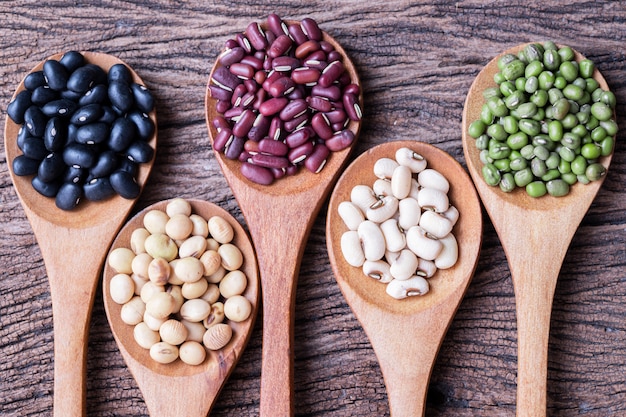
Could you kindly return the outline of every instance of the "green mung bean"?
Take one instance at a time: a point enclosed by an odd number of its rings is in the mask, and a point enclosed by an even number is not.
[[[529,183],[533,181],[533,175],[531,169],[528,167],[514,173],[514,178],[515,182],[518,187],[526,187]]]
[[[609,156],[613,152],[614,144],[614,140],[612,136],[607,136],[607,137],[603,139],[600,143],[601,149],[601,155],[604,156]]]
[[[594,64],[591,60],[587,59],[584,59],[580,61],[579,66],[579,71],[581,76],[585,78],[591,78],[593,75],[595,69],[595,65]]]
[[[514,177],[512,173],[508,172],[501,176],[502,177],[499,184],[500,189],[504,192],[512,192],[516,187],[516,185]]]
[[[605,176],[606,172],[605,168],[602,164],[598,163],[592,163],[586,168],[585,172],[585,176],[591,181],[595,181],[600,179]]]
[[[526,191],[529,196],[536,198],[540,197],[546,194],[547,192],[546,186],[544,182],[540,181],[534,181],[526,185]]]
[[[487,184],[493,186],[498,185],[501,179],[501,175],[498,169],[493,164],[489,163],[483,166],[482,171],[483,176]]]
[[[601,147],[594,143],[587,143],[582,146],[581,151],[581,155],[585,158],[589,160],[596,159],[600,157],[602,153],[602,151]]]
[[[611,108],[606,104],[602,102],[594,102],[591,107],[591,114],[595,117],[600,121],[607,121],[611,119],[613,112]]]
[[[547,182],[546,185],[546,190],[550,195],[558,197],[568,195],[570,187],[568,183],[561,179],[555,179]]]

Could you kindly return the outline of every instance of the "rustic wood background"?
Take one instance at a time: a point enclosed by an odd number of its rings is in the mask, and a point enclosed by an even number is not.
[[[21,0],[0,2],[0,126],[3,130],[7,104],[17,84],[36,63],[54,53],[75,49],[111,53],[128,62],[146,82],[158,101],[159,143],[155,169],[135,209],[175,196],[204,198],[218,204],[244,221],[220,170],[207,139],[203,103],[209,70],[225,41],[253,20],[262,21],[271,11],[291,20],[312,17],[344,46],[359,70],[365,94],[364,124],[355,155],[381,142],[402,139],[420,140],[439,146],[464,164],[460,130],[462,107],[468,87],[482,66],[504,49],[522,42],[550,40],[570,45],[594,60],[617,96],[620,131],[609,175],[573,240],[557,285],[549,348],[548,415],[626,416],[626,150],[624,144],[626,101],[626,3],[621,1],[415,1],[303,0],[283,2],[238,0],[226,1]],[[297,290],[295,365],[297,416],[389,416],[385,387],[371,345],[337,288],[326,253],[324,207],[318,216],[305,251]],[[513,290],[506,259],[492,225],[486,217],[482,251],[476,273],[443,344],[432,375],[426,416],[515,416],[516,372],[516,327]],[[10,180],[3,146],[0,155],[0,412],[1,416],[51,416],[53,387],[53,341],[51,307],[43,259]],[[124,364],[108,326],[100,293],[96,297],[89,337],[87,411],[88,416],[142,416],[147,414],[140,392]],[[259,319],[247,350],[219,398],[212,416],[258,415],[262,323]]]

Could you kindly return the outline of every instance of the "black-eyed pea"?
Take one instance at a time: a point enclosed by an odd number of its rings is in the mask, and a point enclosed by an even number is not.
[[[391,184],[392,194],[398,199],[402,199],[407,197],[411,191],[411,187],[412,173],[410,168],[404,165],[400,165],[394,169],[391,179]]]
[[[212,249],[208,249],[199,258],[203,266],[204,270],[203,275],[209,276],[217,272],[221,266],[221,258],[217,250]]]
[[[418,173],[426,169],[427,163],[426,159],[422,156],[411,149],[406,147],[398,149],[395,154],[395,158],[397,162],[401,165],[409,167],[413,173]]]
[[[231,242],[234,236],[234,231],[230,223],[223,218],[219,216],[212,216],[208,221],[209,235],[214,239],[221,244],[226,244]]]
[[[434,262],[437,268],[442,269],[446,269],[452,267],[457,262],[458,258],[458,244],[456,239],[454,235],[451,233],[438,240],[443,244],[443,248],[439,255],[435,258]]]
[[[133,334],[134,338],[138,345],[145,349],[149,349],[155,344],[159,342],[160,340],[159,332],[153,330],[148,327],[146,323],[142,321],[136,325],[133,330]]]
[[[204,266],[200,260],[194,257],[186,257],[184,258],[179,258],[174,267],[174,272],[177,277],[185,283],[195,282],[199,280],[203,277],[204,273]]]
[[[451,205],[450,206],[445,212],[441,213],[441,214],[451,222],[453,227],[457,222],[460,216],[460,214],[458,210],[455,206]]]
[[[389,264],[396,261],[400,255],[400,252],[394,252],[387,250],[386,249],[384,258]]]
[[[219,285],[219,289],[222,296],[227,299],[236,295],[241,295],[245,290],[247,286],[247,278],[244,272],[240,270],[236,270],[229,272],[224,276]]]
[[[434,260],[441,251],[444,245],[439,240],[428,237],[423,229],[419,226],[413,226],[406,232],[407,246],[414,254],[420,258],[427,260]]]
[[[171,295],[174,300],[174,307],[171,314],[178,314],[182,305],[185,301],[185,297],[183,295],[182,291],[182,287],[177,285],[171,285],[167,287],[166,291]]]
[[[118,273],[132,274],[132,261],[135,257],[135,253],[131,249],[127,248],[120,247],[115,249],[109,254],[108,259],[108,264]]]
[[[171,272],[170,263],[166,260],[162,258],[156,258],[152,259],[148,266],[147,272],[149,280],[154,283],[158,285],[164,285],[168,282]]]
[[[386,247],[386,251],[387,250],[394,252],[398,252],[406,247],[406,240],[405,236],[403,232],[400,228],[397,220],[393,218],[387,220],[380,224],[380,228],[383,234]]]
[[[453,227],[452,222],[442,215],[432,211],[427,210],[422,214],[419,222],[419,226],[427,233],[438,239],[440,239],[447,235],[451,232]]]
[[[191,214],[189,217],[192,222],[193,226],[192,233],[193,236],[201,236],[207,238],[209,234],[207,221],[201,216],[197,214]]]
[[[181,360],[185,363],[189,365],[199,365],[205,361],[206,355],[206,351],[203,345],[196,341],[187,341],[180,345],[179,350],[179,356]]]
[[[168,364],[174,362],[179,356],[179,350],[177,346],[174,346],[165,342],[159,342],[150,347],[150,357],[155,361],[162,364]]]
[[[207,240],[202,236],[191,236],[183,241],[179,247],[179,257],[183,258],[193,256],[191,257],[200,258],[202,254],[206,251],[207,244]]]
[[[203,326],[207,329],[216,324],[221,323],[225,320],[224,303],[219,301],[214,303],[210,307],[210,311],[206,318],[202,322]]]
[[[393,195],[392,187],[391,185],[391,181],[387,179],[377,179],[373,184],[372,188],[375,194],[380,197],[384,196]]]
[[[376,204],[373,205],[366,210],[366,218],[371,221],[377,223],[381,223],[393,217],[397,213],[398,209],[398,199],[393,196],[384,196],[378,200]]]
[[[165,292],[165,286],[156,284],[148,280],[142,287],[140,294],[142,301],[147,304],[150,299],[156,294]]]
[[[386,283],[390,282],[393,278],[390,272],[390,267],[389,263],[383,260],[377,261],[365,261],[362,268],[364,275],[374,279],[382,283]]]
[[[240,250],[236,245],[230,243],[226,243],[221,245],[218,250],[218,254],[220,255],[221,259],[221,264],[226,270],[231,271],[239,269],[243,264],[243,255]]]
[[[174,345],[180,345],[187,339],[188,335],[188,331],[186,327],[179,321],[174,319],[170,319],[161,324],[159,329],[159,333],[161,340],[167,343]]]
[[[412,198],[417,201],[419,193],[420,188],[421,188],[419,184],[415,178],[411,178],[411,187],[408,198]]]
[[[212,305],[218,301],[220,296],[220,290],[217,284],[215,283],[208,283],[208,286],[205,292],[200,298],[206,301],[211,305]]]
[[[397,161],[393,159],[384,157],[379,159],[374,163],[373,170],[375,176],[380,179],[391,179],[394,171],[399,165]]]
[[[437,269],[435,262],[431,260],[427,260],[419,258],[419,260],[416,274],[425,278],[430,278],[436,273]]]
[[[192,208],[189,202],[182,198],[178,197],[171,200],[166,206],[165,212],[170,218],[177,214],[182,214],[188,217],[191,216]]]
[[[390,272],[395,280],[406,280],[415,275],[418,265],[418,258],[410,249],[405,249],[400,252],[400,256],[395,261],[390,264]]]
[[[346,226],[351,230],[356,230],[361,222],[365,220],[363,212],[353,203],[348,201],[343,201],[338,206],[338,213],[341,218]]]
[[[181,320],[180,322],[186,327],[187,331],[187,341],[193,341],[197,342],[202,343],[202,339],[206,329],[201,322],[191,322],[187,320]]]
[[[419,190],[418,197],[418,203],[421,208],[425,210],[432,210],[438,213],[442,213],[446,211],[450,206],[448,197],[446,193],[438,189],[426,187]]]
[[[252,309],[251,303],[248,299],[241,295],[235,295],[227,299],[224,303],[224,313],[226,317],[230,320],[234,322],[242,322],[246,320],[250,316]]]
[[[212,274],[205,277],[209,283],[219,284],[228,271],[220,264],[220,265],[217,271]]]
[[[163,323],[168,319],[166,318],[158,318],[153,316],[147,311],[145,311],[143,317],[143,321],[147,326],[149,328],[154,331],[159,331],[159,329]]]
[[[223,323],[219,323],[209,327],[206,331],[203,338],[203,343],[206,348],[210,350],[218,350],[226,346],[231,339],[233,334],[232,329],[228,324]]]
[[[364,213],[366,213],[367,209],[378,202],[378,198],[375,194],[372,188],[366,185],[357,185],[352,188],[351,192],[350,201],[358,207]]]
[[[166,319],[173,311],[175,307],[175,300],[170,293],[164,292],[157,292],[152,295],[145,305],[145,311],[153,317],[157,319]]]
[[[143,321],[143,316],[145,312],[146,305],[139,296],[134,296],[133,298],[122,306],[120,315],[123,322],[130,325],[135,325]]]
[[[145,252],[145,246],[144,246],[146,238],[151,234],[147,229],[141,227],[136,229],[131,233],[130,242],[130,248],[135,254],[139,254]]]
[[[170,217],[166,213],[161,210],[155,209],[149,211],[144,215],[143,222],[144,228],[148,230],[152,234],[165,234],[165,226]]]
[[[183,319],[194,322],[200,322],[204,320],[209,314],[211,310],[211,306],[204,300],[200,298],[188,300],[182,305],[179,313]]]
[[[409,229],[414,226],[418,225],[421,215],[421,209],[416,199],[411,197],[407,197],[399,201],[398,206],[399,217],[398,218],[398,225],[405,231]]]
[[[366,260],[365,256],[358,233],[355,229],[355,231],[350,230],[342,234],[340,244],[342,253],[344,258],[349,265],[356,267],[361,267]]]
[[[367,220],[360,224],[357,230],[361,246],[362,246],[364,255],[366,260],[379,260],[383,258],[386,248],[383,234],[377,223]]]
[[[208,284],[207,280],[202,278],[197,281],[193,282],[186,282],[182,285],[181,290],[183,295],[186,299],[190,299],[199,298],[205,293],[208,288],[209,282]]]
[[[176,258],[178,254],[178,248],[175,242],[166,234],[159,233],[157,234],[152,234],[145,239],[145,251],[154,258],[165,258],[168,262]]]
[[[141,291],[143,287],[148,280],[144,279],[143,277],[139,277],[139,276],[135,274],[131,274],[130,276],[133,281],[134,285],[134,294],[138,296],[141,294]]]
[[[388,284],[387,283],[386,290],[387,294],[396,299],[403,299],[408,297],[424,295],[429,292],[430,286],[428,282],[425,278],[416,275],[406,280],[394,280]]]
[[[112,299],[115,303],[122,305],[128,302],[134,295],[135,285],[131,277],[127,274],[116,274],[111,278],[110,283],[110,287],[109,291]]]
[[[140,253],[134,257],[131,263],[132,272],[143,278],[149,278],[148,272],[149,266],[153,259],[149,254],[145,253]]]
[[[434,169],[429,169],[424,170],[418,174],[417,180],[421,187],[430,188],[434,188],[439,190],[447,194],[449,190],[449,183],[445,176],[438,171]]]
[[[181,240],[185,239],[190,236],[193,229],[193,224],[188,215],[180,214],[175,214],[174,216],[170,217],[165,226],[165,232],[168,236],[174,240]]]

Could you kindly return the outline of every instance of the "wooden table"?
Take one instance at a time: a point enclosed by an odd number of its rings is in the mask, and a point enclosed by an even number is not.
[[[177,196],[210,200],[244,220],[208,143],[203,104],[208,73],[224,42],[254,20],[260,21],[273,11],[287,19],[315,18],[323,28],[339,40],[355,62],[363,83],[365,99],[364,126],[353,157],[378,143],[401,139],[421,140],[440,147],[464,164],[460,127],[464,96],[480,68],[501,51],[521,42],[550,40],[571,45],[594,60],[618,98],[618,124],[626,125],[626,3],[618,1],[572,2],[563,0],[519,2],[474,0],[425,2],[396,1],[290,2],[276,7],[274,2],[228,1],[58,1],[0,1],[0,126],[3,130],[7,104],[17,84],[34,65],[51,54],[72,49],[111,53],[126,61],[140,74],[157,99],[159,123],[159,142],[155,168],[135,211],[159,200]],[[626,416],[626,190],[626,155],[621,128],[609,175],[573,240],[557,285],[549,347],[548,415]],[[389,416],[383,380],[369,342],[338,289],[326,253],[324,205],[315,223],[301,265],[296,304],[295,344],[296,416]],[[515,412],[516,372],[516,322],[513,291],[506,259],[490,221],[485,217],[483,248],[476,273],[443,344],[432,375],[426,416],[513,416]],[[10,181],[4,148],[0,150],[0,398],[0,414],[8,416],[51,416],[53,388],[53,348],[52,315],[46,273],[38,246]],[[147,414],[142,397],[117,348],[105,317],[101,291],[96,297],[89,337],[87,409],[88,416],[138,416]],[[213,416],[258,415],[262,324],[259,318],[248,347],[213,409]]]

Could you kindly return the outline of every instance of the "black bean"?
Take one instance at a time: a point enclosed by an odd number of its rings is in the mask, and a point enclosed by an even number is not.
[[[24,139],[28,137],[32,137],[28,129],[23,126],[21,126],[18,132],[16,140],[16,143],[19,149],[21,150],[23,146]]]
[[[65,171],[63,178],[63,182],[68,182],[78,184],[82,184],[86,179],[88,174],[88,170],[84,168],[73,166],[68,166]]]
[[[111,150],[108,150],[101,153],[100,154],[95,164],[89,171],[89,176],[95,178],[100,177],[104,177],[109,175],[117,168],[118,162],[118,158],[117,153]]]
[[[38,169],[40,161],[33,159],[27,157],[23,155],[18,155],[13,161],[12,165],[15,175],[22,176],[31,175],[36,173]]]
[[[155,131],[155,127],[154,123],[147,114],[140,112],[132,112],[128,114],[128,118],[134,123],[137,129],[137,134],[140,139],[147,141],[151,139]]]
[[[79,100],[83,93],[79,92],[77,92],[67,89],[64,90],[60,92],[60,97],[66,99],[70,100],[75,103]]]
[[[118,118],[118,116],[114,110],[109,106],[102,106],[103,112],[103,114],[99,121],[100,122],[106,123],[110,125]]]
[[[149,113],[153,110],[154,106],[154,100],[152,95],[148,89],[144,86],[136,83],[131,84],[131,89],[133,93],[134,99],[136,106],[140,111],[145,113]]]
[[[61,98],[47,103],[41,108],[42,113],[49,117],[57,116],[66,117],[70,117],[77,108],[77,104],[73,100],[65,98]]]
[[[57,207],[63,210],[71,210],[77,206],[82,196],[83,190],[81,186],[76,184],[70,183],[63,183],[60,187],[56,195],[55,202]]]
[[[119,152],[124,151],[135,139],[136,129],[135,125],[131,120],[124,118],[119,118],[114,121],[110,131],[110,135],[107,143],[110,149]]]
[[[96,163],[96,151],[94,147],[78,143],[71,143],[65,147],[63,154],[63,158],[66,164],[70,166],[76,166],[86,168],[90,168]]]
[[[44,144],[46,148],[50,151],[60,151],[65,145],[67,140],[68,132],[68,127],[64,120],[58,117],[53,117],[48,121],[44,135]]]
[[[37,176],[44,182],[50,182],[56,180],[61,177],[64,173],[66,166],[60,153],[54,152],[46,156],[41,162],[38,168]]]
[[[103,84],[98,84],[86,92],[79,98],[78,102],[79,106],[84,106],[90,104],[104,104],[107,99],[108,99],[107,86]]]
[[[65,145],[66,146],[72,143],[75,143],[78,130],[78,126],[77,126],[73,124],[68,124],[67,129],[67,136],[66,140]]]
[[[120,160],[118,170],[122,170],[127,172],[129,173],[134,177],[136,177],[138,173],[139,169],[139,165],[135,162],[127,158]]]
[[[58,99],[59,95],[57,91],[53,90],[48,86],[40,86],[33,90],[31,99],[32,103],[37,105],[42,106],[51,101]]]
[[[21,149],[24,155],[29,158],[41,161],[41,160],[47,156],[49,152],[46,148],[44,142],[41,138],[33,137],[24,138]]]
[[[79,125],[77,132],[75,140],[79,143],[84,144],[97,144],[102,143],[108,139],[110,130],[108,125],[104,123],[98,122],[80,126]]]
[[[103,114],[103,110],[101,105],[96,103],[88,104],[77,109],[72,115],[69,122],[80,126],[88,124],[95,122],[101,118]]]
[[[49,59],[44,63],[43,67],[43,71],[48,84],[53,90],[61,91],[65,89],[67,84],[68,78],[68,71],[62,64],[55,60]]]
[[[15,123],[20,124],[24,123],[24,118],[26,110],[32,105],[31,99],[32,95],[31,91],[25,90],[19,93],[18,93],[14,100],[11,101],[7,107],[7,114]]]
[[[153,148],[146,142],[140,141],[135,141],[127,148],[126,153],[127,157],[131,160],[137,163],[144,163],[148,162],[153,159],[154,152]]]
[[[37,87],[44,86],[46,83],[45,77],[43,71],[36,71],[31,73],[30,73],[25,77],[24,82],[24,87],[27,89],[32,91],[36,89]]]
[[[88,63],[84,66],[87,67],[91,67],[96,75],[95,82],[94,80],[94,85],[99,84],[107,84],[107,72],[97,65]]]
[[[83,186],[83,189],[85,198],[91,201],[101,201],[109,198],[113,196],[116,192],[112,186],[108,177],[103,177],[101,178],[95,178],[90,181]]]
[[[112,105],[117,109],[123,114],[131,110],[134,104],[134,99],[132,91],[128,84],[118,81],[114,81],[109,83],[108,92],[109,99]]]
[[[80,67],[84,65],[84,56],[80,52],[76,51],[68,51],[61,57],[59,61],[66,69],[70,73],[71,73]]]
[[[108,74],[108,83],[115,82],[122,82],[128,85],[132,84],[132,75],[129,69],[123,64],[115,64],[109,69]]]
[[[124,198],[129,199],[133,199],[137,197],[140,193],[140,187],[137,183],[133,175],[126,171],[119,170],[111,174],[109,179],[110,183],[113,188],[118,194]]]
[[[24,112],[24,123],[26,127],[32,135],[38,137],[42,137],[45,132],[45,128],[47,121],[45,114],[39,108],[35,106],[31,106]]]
[[[42,181],[38,176],[34,176],[31,182],[34,189],[42,195],[48,197],[55,197],[62,183],[62,182],[58,181],[46,182]]]
[[[77,92],[84,93],[94,86],[98,77],[98,74],[93,66],[82,66],[71,73],[67,82],[67,88],[73,91]]]

